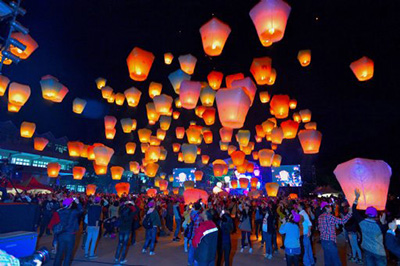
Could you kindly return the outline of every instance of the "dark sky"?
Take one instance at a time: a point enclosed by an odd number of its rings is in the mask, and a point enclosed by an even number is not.
[[[336,165],[355,157],[383,159],[393,167],[393,180],[399,180],[400,162],[398,133],[400,129],[399,95],[398,86],[400,34],[398,12],[400,5],[397,1],[356,0],[346,1],[299,0],[289,2],[292,8],[283,40],[268,48],[262,47],[248,13],[258,1],[227,0],[165,1],[110,0],[60,1],[41,0],[37,1],[23,1],[22,5],[29,12],[19,21],[30,29],[30,34],[41,46],[27,61],[4,68],[4,72],[11,80],[31,85],[32,96],[18,114],[7,113],[5,99],[1,99],[0,117],[2,121],[11,119],[17,126],[23,121],[35,121],[39,134],[51,130],[58,138],[65,135],[71,140],[80,140],[86,143],[103,142],[107,145],[115,147],[117,155],[123,155],[125,141],[138,139],[136,133],[130,136],[123,134],[118,123],[116,140],[105,141],[103,126],[103,116],[109,113],[119,118],[130,117],[138,119],[138,128],[146,126],[145,104],[149,101],[147,90],[151,81],[163,82],[163,92],[176,97],[167,78],[168,74],[179,68],[177,56],[190,53],[199,58],[192,80],[205,80],[208,73],[213,69],[229,74],[241,72],[250,77],[249,68],[254,57],[270,56],[278,75],[274,86],[259,86],[259,90],[267,90],[272,94],[287,94],[298,100],[298,110],[308,108],[313,111],[313,121],[318,122],[318,129],[324,134],[320,155],[303,156],[298,140],[285,140],[277,152],[283,156],[283,164],[315,164],[320,181],[331,174]],[[198,29],[214,15],[231,26],[232,31],[221,56],[211,59],[204,54]],[[94,80],[100,76],[105,77],[114,91],[121,92],[134,85],[143,91],[139,107],[135,109],[106,104],[95,86]],[[129,77],[125,59],[135,45],[153,52],[156,58],[148,79],[143,82],[134,82]],[[60,105],[42,99],[39,81],[46,73],[55,76],[71,90]],[[365,55],[375,61],[375,73],[372,81],[358,82],[349,67],[349,63]],[[269,105],[261,105],[258,98],[249,112],[245,127],[254,131],[254,126],[269,118]],[[194,116],[194,111],[183,111],[182,119],[173,122],[168,139],[163,143],[166,147],[176,140],[173,131],[176,126],[187,125]],[[310,67],[302,68],[295,57],[300,49],[312,49],[312,61]],[[79,116],[72,112],[72,101],[76,96],[90,101],[83,115]],[[163,63],[164,52],[171,52],[176,56],[173,64],[168,66]],[[216,147],[203,145],[203,150],[221,156]],[[164,166],[169,172],[171,163],[175,163],[176,156],[169,151],[169,164]],[[219,141],[217,133],[218,126],[214,126],[214,140]],[[265,142],[256,149],[267,146]],[[158,125],[152,127],[154,134]]]

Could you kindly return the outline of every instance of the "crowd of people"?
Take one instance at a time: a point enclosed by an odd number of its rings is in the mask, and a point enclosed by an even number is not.
[[[90,196],[80,193],[61,191],[52,194],[24,195],[19,198],[9,198],[8,201],[28,201],[41,205],[41,215],[38,224],[39,238],[45,234],[53,236],[54,265],[71,265],[77,233],[83,229],[82,246],[87,260],[96,260],[96,244],[101,233],[103,237],[117,238],[118,242],[115,253],[115,263],[123,264],[127,262],[127,246],[136,244],[136,231],[142,226],[145,231],[145,241],[141,251],[151,256],[156,255],[157,237],[170,236],[172,241],[181,242],[183,246],[183,252],[187,253],[187,265],[231,265],[232,234],[238,232],[241,236],[240,252],[253,253],[252,233],[265,249],[265,259],[270,260],[278,253],[278,249],[284,249],[286,265],[317,265],[313,245],[321,244],[324,256],[324,265],[342,265],[336,243],[338,231],[343,232],[351,250],[348,260],[361,265],[387,265],[388,256],[400,260],[400,240],[396,233],[400,209],[394,199],[389,199],[386,212],[379,212],[373,207],[368,207],[364,213],[356,209],[360,195],[356,190],[352,207],[343,197],[319,198],[315,197],[291,199],[287,197],[261,197],[256,199],[243,196],[222,196],[211,194],[209,198],[185,204],[183,197],[175,195],[158,195],[152,198],[145,195],[123,195],[119,197],[114,194],[99,194]],[[282,237],[282,245],[278,247],[278,235]]]

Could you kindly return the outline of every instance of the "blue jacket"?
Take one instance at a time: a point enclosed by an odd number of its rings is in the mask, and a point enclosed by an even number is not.
[[[63,208],[59,210],[58,211],[60,217],[60,221],[65,227],[65,228],[61,234],[75,234],[78,230],[79,232],[79,218],[82,212],[82,207],[79,203],[76,209],[69,209]]]
[[[394,232],[390,230],[388,230],[386,234],[385,242],[386,246],[387,249],[392,253],[400,260],[400,239],[397,237],[396,236]]]

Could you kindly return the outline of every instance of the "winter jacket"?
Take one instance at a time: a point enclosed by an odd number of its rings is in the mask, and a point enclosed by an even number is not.
[[[388,250],[396,256],[399,261],[400,259],[400,239],[394,234],[396,233],[391,230],[388,230],[386,234],[385,243]]]
[[[195,247],[194,255],[195,261],[200,262],[204,262],[209,263],[215,260],[217,247],[218,237],[218,229],[213,221],[203,221],[195,231],[195,234],[192,241],[193,247]]]

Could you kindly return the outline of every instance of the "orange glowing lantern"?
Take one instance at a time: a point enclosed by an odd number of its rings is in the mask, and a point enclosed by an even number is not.
[[[173,190],[172,189],[174,195],[178,195],[179,193],[179,187],[174,187]]]
[[[196,116],[200,117],[201,119],[203,115],[203,114],[206,109],[206,107],[204,106],[198,106],[195,108],[195,112]]]
[[[242,174],[246,173],[247,165],[247,163],[244,163],[244,164],[236,166],[236,169],[238,173]]]
[[[83,145],[82,151],[81,152],[80,157],[84,158],[88,158],[88,151],[89,145]]]
[[[152,198],[156,196],[157,194],[157,190],[153,188],[149,189],[148,188],[147,193],[148,197]]]
[[[162,130],[166,130],[166,131],[170,128],[171,122],[171,117],[167,116],[161,116],[159,120],[160,126],[160,127]]]
[[[146,165],[144,170],[146,175],[150,177],[155,177],[159,168],[159,165],[156,163],[150,163]]]
[[[161,129],[158,129],[157,132],[157,139],[161,140],[162,141],[165,139],[166,135],[166,131]]]
[[[224,172],[228,170],[228,166],[225,164],[216,163],[216,165],[214,162],[213,166],[213,170],[215,178],[216,177],[220,177],[224,175]]]
[[[266,47],[270,46],[274,43],[279,41],[283,38],[286,26],[287,20],[291,11],[291,7],[285,2],[281,0],[262,0],[252,8],[249,14],[254,24],[259,38],[262,45]]]
[[[179,98],[183,108],[188,109],[193,109],[196,107],[200,94],[201,87],[201,83],[199,82],[184,80],[181,84],[180,89],[180,93]]]
[[[22,106],[26,103],[30,96],[31,92],[31,90],[29,86],[21,84],[14,82],[12,82],[9,86],[8,95],[8,99],[9,103],[10,103],[17,106]]]
[[[110,161],[113,154],[114,154],[114,150],[111,148],[104,146],[96,146],[98,147],[94,147],[93,151],[95,156],[95,163],[100,166],[107,166]]]
[[[258,151],[253,151],[252,154],[253,160],[259,160],[259,155]]]
[[[162,84],[160,83],[155,82],[151,82],[149,86],[149,95],[152,100],[155,96],[156,96],[160,95],[162,90]]]
[[[259,91],[259,96],[261,103],[268,103],[270,99],[270,96],[268,92],[266,91],[261,91],[260,93]]]
[[[221,139],[221,141],[230,143],[233,133],[233,129],[225,127],[222,127],[219,131]]]
[[[152,133],[153,132],[149,129],[143,128],[144,129],[140,129],[136,132],[138,132],[139,141],[142,143],[149,143],[150,141],[150,137]]]
[[[266,133],[265,133],[263,128],[262,125],[256,125],[255,128],[256,132],[256,136],[261,137],[259,138],[264,138]]]
[[[254,164],[250,162],[247,163],[246,172],[250,173],[253,173],[254,171]]]
[[[240,178],[238,179],[240,187],[240,188],[245,189],[248,187],[249,183],[249,179],[245,178]]]
[[[299,139],[304,153],[307,154],[315,154],[319,152],[320,145],[321,143],[322,135],[319,131],[315,130],[305,129],[307,130],[301,130],[298,134]]]
[[[107,98],[107,102],[112,104],[113,103],[115,102],[115,93],[113,93]]]
[[[207,144],[211,144],[213,141],[213,133],[211,131],[207,131],[203,133],[204,142]]]
[[[200,32],[205,53],[210,56],[218,56],[221,54],[226,41],[231,31],[230,26],[225,23],[214,17],[200,28]]]
[[[111,175],[113,180],[121,180],[122,176],[124,172],[124,168],[119,166],[112,166],[111,168],[110,166]]]
[[[223,151],[227,151],[229,146],[229,143],[220,141],[219,143],[220,147],[220,150]]]
[[[293,120],[298,123],[302,122],[301,121],[301,117],[299,113],[293,113]]]
[[[293,99],[292,98],[289,102],[289,108],[293,110],[294,109],[296,109],[297,105],[297,100]]]
[[[203,119],[206,125],[213,125],[215,121],[215,117],[216,109],[212,107],[208,107],[203,114]]]
[[[271,73],[267,81],[267,85],[273,85],[275,83],[277,74],[275,69],[273,68],[271,68]]]
[[[207,78],[209,86],[214,90],[218,90],[220,88],[222,81],[223,77],[223,73],[221,72],[216,71],[212,71],[208,74]]]
[[[200,95],[200,99],[203,106],[209,107],[213,106],[215,98],[215,95],[216,93],[211,87],[207,86],[203,88],[202,89]]]
[[[172,62],[174,57],[172,53],[165,53],[164,56],[164,63],[168,65],[170,65]]]
[[[76,141],[69,141],[67,144],[69,155],[69,156],[74,157],[78,157],[80,156],[83,149],[84,145],[82,142]]]
[[[350,67],[356,77],[359,81],[364,81],[368,80],[372,78],[374,73],[374,64],[373,60],[369,59],[369,58],[365,56],[355,61],[350,64]]]
[[[15,32],[11,33],[11,38],[23,44],[26,48],[23,50],[19,49],[21,48],[16,47],[11,44],[10,47],[10,52],[18,57],[22,59],[27,59],[38,47],[38,45],[36,41],[28,34],[22,34],[24,33],[17,31],[13,31]]]
[[[60,169],[61,169],[61,165],[59,163],[55,162],[56,163],[48,163],[47,166],[47,173],[49,177],[54,177],[52,178],[58,177]]]
[[[154,104],[156,112],[161,115],[165,115],[168,114],[171,108],[173,100],[172,97],[165,94],[163,94],[154,97]]]
[[[123,130],[124,133],[131,133],[132,131],[133,120],[129,118],[124,118],[120,120],[121,126]]]
[[[311,61],[311,50],[300,50],[297,57],[299,62],[300,62],[301,66],[305,67],[309,65]]]
[[[263,138],[256,135],[255,138],[255,139],[257,143],[261,143]]]
[[[95,160],[94,148],[100,146],[104,146],[103,144],[99,143],[94,143],[94,144],[88,147],[87,152],[87,156],[88,160],[93,160],[91,161]]]
[[[135,161],[131,161],[130,163],[129,161],[129,167],[130,171],[134,173],[135,174],[139,174],[140,167],[139,163]]]
[[[208,194],[206,191],[199,189],[192,188],[188,188],[183,192],[183,196],[185,204],[185,205],[194,204],[194,203],[200,201],[198,200],[202,200],[202,202],[207,202],[208,198]]]
[[[41,88],[42,92],[42,96],[44,99],[53,101],[61,91],[63,86],[62,85],[58,80],[58,79],[50,75],[45,75],[47,76],[42,77],[40,81]]]
[[[73,179],[77,180],[81,180],[85,174],[86,170],[86,168],[84,167],[76,166],[74,167],[73,168]]]
[[[160,156],[161,150],[159,146],[156,146],[150,145],[148,149],[146,150],[145,155],[145,160],[148,162],[156,162],[158,161]]]
[[[278,147],[278,145],[276,144],[271,143],[271,149],[275,151]]]
[[[207,165],[209,161],[210,157],[207,155],[202,155],[201,157],[202,163],[203,165]]]
[[[159,120],[160,114],[156,112],[155,106],[156,105],[152,102],[146,104],[147,117],[150,125],[153,125]]]
[[[108,168],[107,170],[107,166],[105,166],[97,165],[94,161],[93,163],[93,167],[96,175],[103,175],[107,174]]]
[[[274,95],[271,100],[270,106],[274,113],[276,118],[281,119],[283,119],[287,117],[289,113],[289,103],[290,99],[288,95]]]
[[[36,129],[36,124],[34,123],[26,122],[22,122],[20,128],[20,136],[24,138],[31,138],[33,135]]]
[[[276,197],[278,193],[279,189],[279,184],[274,182],[269,182],[271,183],[267,183],[266,182],[265,187],[268,197]]]
[[[250,179],[250,185],[252,189],[257,188],[257,185],[259,181],[258,178],[254,177]]]
[[[244,74],[242,73],[235,73],[237,74],[233,74],[226,76],[225,81],[227,89],[228,88],[232,88],[232,85],[233,81],[237,80],[244,79]]]
[[[192,75],[194,72],[195,67],[197,62],[197,58],[190,54],[186,54],[188,55],[182,55],[178,57],[179,63],[180,63],[180,67],[182,71],[189,75]]]
[[[244,146],[240,145],[240,150],[244,152],[246,156],[247,155],[250,155],[254,148],[254,142],[249,142],[248,145]]]
[[[191,76],[187,74],[180,69],[178,69],[178,70],[170,74],[168,77],[172,86],[173,86],[175,93],[178,94],[180,93],[180,88],[182,81],[191,79]],[[177,108],[181,108],[177,106],[177,102],[175,100],[175,104]]]
[[[160,180],[159,185],[160,190],[162,191],[166,191],[168,187],[168,181],[166,180]]]
[[[172,115],[174,116],[172,117],[176,120],[179,119],[180,115],[180,112],[178,111],[174,111]]]
[[[240,151],[235,151],[230,155],[232,160],[232,161],[235,166],[238,166],[243,164],[245,160],[245,156],[244,152]]]
[[[280,128],[276,127],[272,129],[271,134],[271,142],[274,144],[281,144],[283,140],[284,136],[284,134],[282,128]]]
[[[288,196],[289,199],[293,200],[298,199],[298,195],[295,193],[290,193]]]
[[[237,142],[242,146],[247,146],[249,142],[250,138],[250,134],[251,135],[249,130],[239,130],[237,134],[236,135]]]
[[[176,130],[176,138],[179,139],[183,139],[185,134],[185,130],[184,127],[176,127],[175,132]]]
[[[282,157],[280,155],[276,154],[274,154],[272,161],[272,166],[275,167],[279,167],[281,164]]]
[[[117,119],[113,116],[106,116],[105,115],[104,120],[105,129],[114,129],[117,122]]]
[[[109,99],[113,94],[113,89],[109,86],[105,86],[104,88],[103,86],[101,90],[102,96],[104,99]],[[114,95],[112,102],[114,101],[115,97]]]
[[[4,95],[10,81],[9,78],[3,75],[0,75],[0,96],[3,96]]]
[[[128,195],[129,193],[130,187],[130,183],[126,182],[120,182],[115,185],[115,190],[116,188],[117,194],[120,198],[121,197],[124,195]]]
[[[116,133],[116,129],[114,128],[112,129],[105,129],[105,133],[106,139],[114,139]]]
[[[116,93],[115,96],[115,103],[120,106],[122,106],[125,101],[125,95],[122,93]]]
[[[177,143],[173,143],[172,145],[173,149],[173,152],[179,152],[181,147],[181,144]]]
[[[246,77],[246,78],[233,81],[232,83],[232,87],[241,87],[247,95],[251,101],[251,105],[252,105],[254,100],[257,89],[256,85],[254,83],[251,79],[250,77]]]
[[[262,57],[260,58],[254,58],[252,64],[250,68],[250,72],[251,72],[255,80],[258,85],[263,85],[267,84],[269,77],[271,73],[271,61],[272,61],[270,57]]]
[[[77,114],[81,114],[85,108],[85,107],[87,103],[87,101],[83,99],[77,98],[75,98],[73,102],[73,112]]]
[[[182,148],[183,159],[185,163],[190,164],[195,163],[197,156],[197,146],[193,144],[186,144],[186,143],[182,145],[181,150]]]
[[[35,138],[34,139],[34,149],[39,151],[43,151],[49,142],[49,140],[45,138],[37,137]]]
[[[303,123],[307,123],[311,121],[311,118],[312,114],[310,110],[308,109],[303,109],[305,110],[300,110],[299,112],[301,119]]]
[[[132,142],[128,142],[128,144],[127,142],[125,146],[126,148],[126,153],[129,154],[134,154],[136,149],[136,143]]]
[[[296,137],[299,125],[300,124],[292,120],[287,120],[283,122],[280,124],[285,139],[293,139]]]
[[[306,123],[304,126],[305,129],[317,130],[317,123],[315,122],[308,122],[310,123]]]
[[[128,106],[132,107],[136,107],[139,103],[142,93],[141,91],[134,87],[132,87],[124,91],[124,94],[127,101]]]
[[[179,152],[178,155],[178,159],[177,157],[178,162],[183,162],[184,161],[182,152]]]
[[[107,79],[100,77],[95,80],[96,83],[96,87],[100,90],[104,87],[106,86],[107,80]]]
[[[187,138],[189,144],[201,144],[202,139],[201,130],[195,127],[191,126],[186,130],[186,134]]]
[[[234,129],[243,127],[243,125],[250,107],[251,101],[247,94],[246,94],[242,88],[233,88],[231,89],[221,89],[217,91],[216,95],[216,99],[219,117],[221,123],[223,127],[233,128]]]
[[[274,155],[274,151],[269,149],[262,149],[258,151],[260,166],[265,167],[270,167],[272,164],[273,157]]]
[[[95,194],[96,192],[97,186],[93,184],[88,184],[86,187],[86,194],[87,196],[91,196]]]
[[[197,170],[197,172],[196,170],[194,174],[195,176],[196,182],[200,182],[202,180],[203,176],[203,172],[199,170]]]
[[[136,81],[142,81],[146,80],[152,65],[155,57],[154,56],[151,52],[149,52],[137,47],[135,47],[130,53],[128,57],[127,58],[127,63],[129,71],[130,77],[132,79]]]

